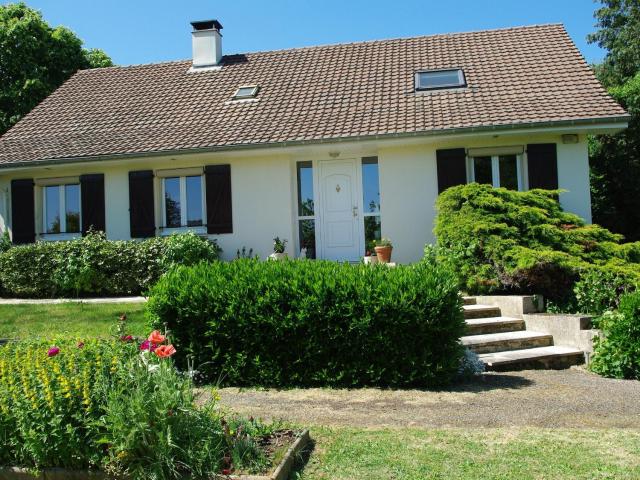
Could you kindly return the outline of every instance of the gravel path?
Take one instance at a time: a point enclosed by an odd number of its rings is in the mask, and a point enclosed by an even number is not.
[[[541,370],[501,373],[488,373],[470,382],[442,391],[362,389],[348,390],[314,389],[270,390],[240,390],[236,388],[220,389],[221,403],[240,413],[268,419],[283,419],[307,425],[370,427],[496,427],[519,426],[585,428],[640,428],[640,382],[606,379],[576,368],[558,371]]]

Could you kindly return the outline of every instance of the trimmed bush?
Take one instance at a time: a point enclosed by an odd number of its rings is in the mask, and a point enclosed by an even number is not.
[[[587,225],[576,215],[562,211],[557,199],[558,191],[533,190],[528,192],[520,192],[478,184],[469,184],[448,189],[439,196],[437,203],[438,212],[435,231],[438,241],[437,258],[451,265],[458,276],[460,287],[472,294],[495,292],[536,293],[554,301],[564,303],[575,301],[573,290],[575,283],[588,272],[599,271],[608,278],[615,277],[620,292],[634,288],[640,279],[640,242],[621,244],[622,237],[596,225]]]
[[[34,244],[13,247],[0,254],[0,290],[4,296],[40,298],[63,296],[102,296],[135,295],[145,292],[167,270],[174,264],[190,265],[202,261],[211,261],[217,259],[220,251],[216,243],[202,238],[192,233],[155,238],[143,241],[109,241],[100,233],[92,233],[73,241],[51,242],[38,242]]]
[[[615,312],[607,312],[597,320],[597,327],[601,329],[602,335],[596,338],[593,357],[590,367],[592,371],[608,377],[634,379],[640,379],[640,291],[622,296],[620,303],[619,310]]]
[[[305,261],[263,262],[242,259],[229,263],[220,262],[172,269],[151,289],[148,310],[155,325],[167,325],[174,334],[174,342],[181,351],[188,352],[206,378],[229,385],[298,386],[365,386],[423,387],[445,384],[456,374],[462,355],[462,348],[458,341],[465,329],[455,277],[445,267],[425,264],[397,267],[353,265],[322,261]]]

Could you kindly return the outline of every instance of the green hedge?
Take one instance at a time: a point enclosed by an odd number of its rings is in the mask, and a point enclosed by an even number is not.
[[[635,379],[640,379],[640,292],[621,296],[619,310],[615,312],[607,312],[597,320],[597,326],[602,332],[601,337],[596,339],[593,357],[590,367],[595,372],[608,377]]]
[[[148,310],[155,325],[168,325],[178,350],[191,354],[197,368],[211,381],[220,381],[227,385],[302,386],[408,386],[423,387],[445,384],[455,375],[463,353],[458,340],[465,328],[455,276],[443,267],[424,264],[391,268],[318,261],[261,262],[254,260],[238,260],[171,269],[151,290]]]
[[[103,234],[92,233],[77,240],[54,242],[38,242],[34,244],[12,247],[0,253],[0,291],[3,296],[12,297],[42,298],[66,296],[102,296],[135,295],[145,292],[173,264],[189,264],[217,259],[220,251],[216,243],[203,239],[192,233],[150,239],[143,241],[107,241]]]
[[[440,195],[437,201],[438,212],[435,231],[438,242],[437,258],[450,264],[457,273],[461,288],[473,294],[492,292],[537,293],[557,302],[575,302],[573,289],[577,281],[590,272],[599,272],[601,276],[615,279],[616,288],[621,292],[631,289],[640,281],[640,242],[621,244],[622,237],[596,225],[587,225],[578,216],[563,211],[558,203],[556,191],[533,190],[528,192],[512,191],[487,185],[469,184],[448,189]],[[582,292],[590,285],[583,285]]]

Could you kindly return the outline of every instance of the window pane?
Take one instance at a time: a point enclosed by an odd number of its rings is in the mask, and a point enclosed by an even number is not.
[[[73,185],[65,185],[65,203],[66,233],[75,233],[80,232],[80,189],[79,185],[75,184]]]
[[[504,156],[500,156],[499,159],[500,186],[512,190],[518,190],[517,160],[516,155],[508,155]]]
[[[375,213],[380,211],[379,175],[378,168],[378,162],[377,157],[368,157],[362,159],[363,196],[363,207],[365,213]]]
[[[491,157],[474,157],[474,177],[476,183],[493,185],[492,174],[492,161]]]
[[[447,86],[454,87],[463,85],[460,78],[461,76],[459,70],[449,70],[445,71],[419,72],[419,88],[425,89],[434,88],[438,88]]]
[[[297,164],[298,190],[298,216],[310,216],[314,215],[313,174],[312,162],[300,162]]]
[[[374,247],[373,240],[381,240],[381,221],[379,216],[364,216],[365,240],[366,252],[370,254],[374,252]]]
[[[181,227],[180,185],[180,181],[178,177],[172,177],[170,178],[165,178],[164,182],[165,188],[165,207],[166,221],[165,223],[166,227]]]
[[[306,220],[299,220],[299,228],[300,248],[306,248],[306,258],[316,259],[315,234],[315,221],[310,219]]]
[[[191,176],[186,178],[187,215],[187,226],[203,226],[202,201],[202,176]]]
[[[60,186],[47,186],[45,189],[45,193],[46,211],[45,215],[46,227],[46,233],[61,233],[59,200],[60,190]]]

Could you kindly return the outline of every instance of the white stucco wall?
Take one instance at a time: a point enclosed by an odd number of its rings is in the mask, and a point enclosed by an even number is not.
[[[276,236],[289,240],[288,252],[293,257],[298,250],[296,243],[296,161],[311,160],[320,161],[332,158],[355,158],[378,155],[381,202],[382,235],[391,239],[394,245],[393,260],[402,263],[418,261],[422,256],[425,243],[434,243],[433,228],[437,190],[436,150],[447,148],[525,145],[529,143],[557,143],[559,187],[568,191],[561,195],[562,206],[591,222],[588,160],[586,135],[580,135],[578,144],[562,144],[560,132],[546,134],[468,136],[443,140],[428,139],[308,146],[276,150],[270,149],[244,153],[234,152],[133,159],[34,169],[10,172],[0,171],[0,232],[6,228],[9,208],[2,193],[10,190],[10,179],[74,176],[86,173],[105,173],[106,233],[110,239],[130,239],[128,173],[132,170],[182,168],[225,163],[231,164],[233,233],[215,236],[224,251],[223,259],[231,259],[243,246],[264,258],[272,251],[272,239]],[[156,226],[161,224],[160,193],[157,191]],[[41,199],[37,196],[36,208],[39,231],[41,222]],[[160,189],[160,181],[156,180],[156,189]]]

